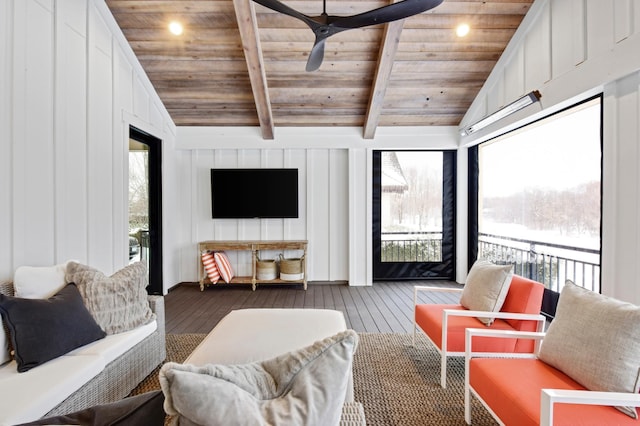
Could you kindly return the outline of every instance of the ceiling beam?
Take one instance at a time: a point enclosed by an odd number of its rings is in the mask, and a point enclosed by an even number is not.
[[[258,31],[257,21],[253,2],[249,0],[233,0],[234,7],[238,26],[241,36],[244,54],[246,61],[253,94],[263,139],[274,139],[274,129],[273,118],[269,96],[266,75]]]
[[[386,24],[383,37],[383,42],[379,51],[378,64],[374,79],[364,124],[363,135],[364,139],[373,139],[379,122],[385,95],[388,85],[390,76],[394,62],[404,23],[404,19],[393,21]]]

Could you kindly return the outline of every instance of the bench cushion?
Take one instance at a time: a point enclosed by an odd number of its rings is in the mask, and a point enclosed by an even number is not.
[[[584,390],[584,387],[560,371],[537,359],[472,358],[470,362],[470,385],[481,398],[501,420],[505,425],[538,426],[540,419],[540,399],[541,389],[559,389]],[[612,407],[568,404],[557,404],[554,409],[554,424],[558,426],[562,425],[601,426],[606,424],[629,425],[639,425],[637,421]]]
[[[155,319],[153,322],[146,324],[135,329],[120,333],[107,336],[100,340],[81,347],[72,351],[67,355],[100,355],[104,360],[106,365],[110,363],[132,348],[154,332],[157,328],[157,323]]]
[[[0,424],[11,425],[35,420],[43,416],[103,370],[106,364],[101,356],[97,355],[73,356],[64,355],[23,373],[18,373],[15,360],[0,367],[0,388],[2,396],[0,400],[0,411],[1,415]]]
[[[461,310],[465,310],[461,305],[442,305],[420,304],[415,307],[416,322],[438,348],[442,349],[442,313],[444,309]],[[464,352],[465,348],[465,328],[486,328],[486,326],[474,317],[469,317],[449,316],[448,320],[447,349],[448,352]],[[512,352],[515,350],[517,339],[496,339],[477,337],[474,340],[474,351],[491,352]],[[496,319],[489,328],[500,330],[514,330],[506,321],[501,319]]]

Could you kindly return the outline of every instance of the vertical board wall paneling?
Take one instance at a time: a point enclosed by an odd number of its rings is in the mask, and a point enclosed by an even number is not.
[[[370,156],[370,150],[359,148],[353,148],[349,150],[348,171],[349,180],[348,191],[348,250],[349,255],[348,262],[348,273],[347,277],[349,285],[360,286],[370,284],[368,273],[370,269],[370,259],[368,242],[370,233],[370,209],[368,204],[371,182],[371,177],[368,170],[368,156]]]
[[[633,4],[632,0],[617,0],[613,2],[614,10],[614,42],[618,43],[631,35],[633,30],[633,21],[634,17],[633,10]]]
[[[112,270],[117,270],[128,264],[128,236],[129,232],[128,207],[129,203],[128,192],[129,123],[124,123],[123,106],[128,104],[126,86],[123,88],[120,84],[122,80],[119,75],[122,70],[119,64],[122,53],[119,45],[112,40],[112,53],[111,57],[112,63],[112,109],[112,173],[113,197],[112,204],[113,236],[113,261]],[[125,77],[123,82],[130,80]]]
[[[284,219],[261,219],[259,222],[259,239],[266,240],[284,240]],[[261,168],[285,168],[284,160],[285,150],[279,149],[263,149],[260,153],[260,160]],[[256,182],[256,186],[261,184]],[[268,257],[272,257],[270,253]],[[269,188],[272,190],[275,188]]]
[[[133,111],[136,116],[149,123],[149,115],[150,117],[149,108],[150,98],[139,76],[136,75],[133,80],[133,86],[132,90],[133,96]]]
[[[189,216],[189,222],[191,226],[189,243],[191,250],[186,249],[183,255],[187,256],[182,263],[186,263],[188,266],[186,270],[191,272],[189,273],[195,281],[199,276],[193,271],[199,271],[200,263],[200,253],[197,252],[197,242],[207,239],[200,236],[201,221],[200,204],[203,189],[199,182],[200,171],[197,166],[198,154],[202,151],[196,150],[188,151],[189,156],[184,167],[187,173],[185,174],[181,193],[189,193],[190,209],[191,215]],[[209,195],[204,199],[211,201]],[[180,279],[185,281],[185,278]]]
[[[114,269],[118,269],[129,263],[128,250],[128,244],[129,222],[128,218],[129,206],[129,139],[130,125],[128,112],[133,111],[133,83],[134,75],[133,68],[127,60],[126,55],[118,44],[113,43],[113,111],[114,163],[114,262]]]
[[[551,18],[551,54],[552,78],[556,78],[567,72],[571,71],[576,65],[582,62],[586,59],[586,42],[584,37],[585,21],[585,17],[584,0],[565,0],[563,1],[555,1],[550,3],[551,10],[550,14]]]
[[[313,149],[312,151],[314,169],[312,174],[308,176],[309,192],[314,195],[308,197],[311,207],[313,216],[308,224],[314,231],[311,239],[313,245],[312,249],[312,255],[307,263],[311,269],[314,279],[324,281],[329,279],[329,254],[331,247],[329,221],[330,217],[329,213],[330,201],[329,191],[330,177],[330,150],[326,149]]]
[[[306,224],[305,219],[307,215],[306,205],[305,201],[308,195],[307,188],[307,175],[306,164],[307,154],[306,150],[300,149],[290,149],[287,153],[287,167],[298,168],[298,201],[299,217],[296,219],[287,219],[284,238],[290,240],[303,240],[307,239]]]
[[[587,58],[594,58],[601,55],[611,48],[614,43],[614,26],[613,3],[619,0],[587,0]]]
[[[53,18],[53,8],[51,2],[40,3],[32,0],[14,2],[16,17],[14,27],[16,37],[14,47],[14,100],[13,179],[13,244],[14,260],[16,264],[30,264],[45,265],[54,263],[54,217],[53,122],[53,57],[54,53],[53,42],[54,29]]]
[[[337,150],[333,149],[330,153],[330,160],[329,169],[330,174],[329,197],[329,235],[330,241],[328,273],[329,271],[329,281],[345,280],[348,276],[349,254],[349,246],[348,242],[349,228],[348,215],[349,211],[348,170],[348,151],[343,149]]]
[[[637,288],[624,287],[616,288],[619,283],[636,283],[639,271],[637,259],[640,252],[640,219],[638,212],[640,205],[640,172],[638,166],[640,159],[640,148],[637,142],[640,135],[638,129],[640,89],[640,72],[617,82],[615,94],[616,98],[615,118],[617,155],[612,166],[616,173],[617,190],[615,195],[616,207],[612,213],[615,217],[612,223],[615,228],[610,230],[616,234],[615,281],[602,283],[602,293],[626,300],[639,302]]]
[[[550,6],[547,2],[543,7],[535,24],[530,31],[526,34],[524,44],[524,71],[525,75],[524,88],[524,94],[536,89],[551,79],[551,25]]]
[[[55,131],[56,197],[55,201],[56,215],[55,241],[56,247],[55,263],[61,263],[70,259],[83,260],[87,251],[87,181],[86,156],[87,112],[86,96],[87,82],[87,71],[86,2],[58,2],[56,7],[55,114]]]
[[[492,95],[487,97],[487,109],[492,112],[501,108],[505,105],[505,77],[494,79],[494,85],[487,91]]]
[[[113,125],[112,88],[111,41],[107,27],[93,5],[89,9],[89,49],[88,114],[89,132],[87,153],[88,157],[88,200],[89,244],[87,261],[93,267],[107,273],[114,268],[113,250],[114,238],[113,216],[112,206],[114,201],[113,170]]]
[[[504,98],[501,105],[505,105],[525,94],[525,77],[524,54],[524,50],[520,49],[511,57],[509,62],[504,71],[504,77],[505,81],[504,86]]]
[[[193,158],[194,162],[192,168],[194,175],[194,187],[197,188],[196,198],[197,204],[197,216],[195,216],[197,241],[202,241],[216,239],[229,239],[220,237],[216,234],[215,223],[211,217],[210,169],[215,166],[216,153],[211,151],[200,150],[194,151],[195,155]]]
[[[13,257],[11,249],[13,245],[12,212],[12,192],[13,178],[12,173],[13,169],[12,165],[13,149],[12,145],[13,137],[13,124],[10,120],[13,102],[13,75],[11,58],[13,54],[14,31],[13,0],[0,2],[0,92],[4,94],[0,99],[0,150],[3,154],[0,159],[0,240],[4,240],[6,244],[0,244],[0,281],[8,280],[13,270]]]

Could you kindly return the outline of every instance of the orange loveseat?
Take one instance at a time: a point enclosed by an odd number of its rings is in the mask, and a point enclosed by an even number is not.
[[[466,329],[465,345],[465,421],[471,425],[471,393],[480,400],[499,423],[507,426],[560,425],[573,426],[640,425],[640,381],[640,307],[581,287],[568,280],[561,291],[555,317],[545,332],[521,332],[481,329]],[[476,343],[481,339],[510,340],[516,338],[537,342],[535,351],[528,354],[497,354],[477,353]]]
[[[491,313],[468,310],[459,304],[418,304],[418,292],[423,291],[433,291],[462,292],[462,289],[457,289],[438,287],[414,286],[414,325],[413,336],[415,345],[415,334],[418,326],[441,354],[441,386],[446,388],[446,356],[465,356],[465,329],[470,328],[487,328],[495,330],[528,331],[543,331],[545,319],[540,313],[544,288],[542,284],[527,278],[514,274],[511,281],[508,292],[500,311]],[[535,343],[530,340],[514,339],[490,339],[478,338],[474,343],[475,350],[483,352],[533,352]],[[492,317],[497,319],[488,327],[477,319],[478,317]]]
[[[469,329],[467,340],[474,339],[474,343],[466,356],[465,375],[465,419],[467,424],[471,425],[471,393],[505,426],[564,425],[569,426],[640,425],[640,420],[634,419],[615,409],[612,405],[640,406],[640,394],[615,392],[598,392],[590,391],[562,372],[540,360],[533,354],[522,354],[525,358],[500,358],[474,354],[476,339],[496,337],[511,339],[515,337],[541,340],[545,333],[512,333],[501,331]]]

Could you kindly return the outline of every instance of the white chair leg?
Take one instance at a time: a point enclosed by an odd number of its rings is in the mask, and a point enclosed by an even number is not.
[[[442,350],[441,357],[441,376],[440,383],[442,388],[446,388],[446,384],[447,364],[447,360],[446,353]]]
[[[464,410],[465,422],[469,425],[471,425],[471,409],[470,392],[468,383],[465,383],[464,400]]]

